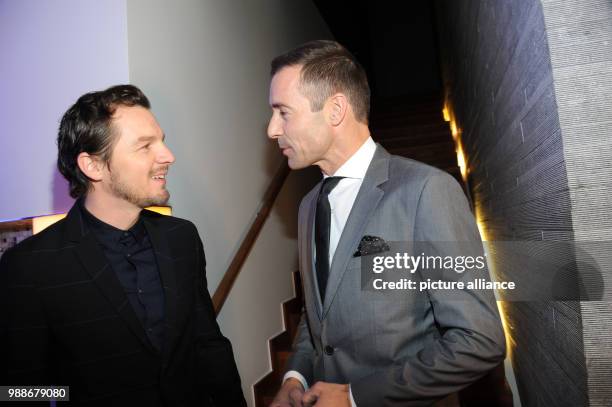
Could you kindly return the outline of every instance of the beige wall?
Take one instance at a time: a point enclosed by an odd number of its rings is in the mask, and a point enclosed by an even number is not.
[[[270,110],[267,104],[270,59],[278,54],[306,40],[332,37],[311,0],[182,0],[174,2],[163,0],[127,0],[129,80],[142,88],[151,100],[154,112],[167,135],[167,142],[178,160],[170,170],[169,184],[174,215],[192,220],[197,226],[203,239],[207,257],[209,288],[214,291],[257,211],[263,194],[282,159],[275,145],[266,138],[265,131]],[[219,319],[222,329],[233,342],[247,398],[251,399],[251,385],[268,370],[267,339],[281,330],[280,303],[292,295],[290,274],[296,267],[295,219],[297,200],[313,182],[306,182],[303,175],[291,177],[282,194],[290,192],[295,196],[283,198],[266,225]],[[278,213],[283,213],[288,218],[280,220]]]

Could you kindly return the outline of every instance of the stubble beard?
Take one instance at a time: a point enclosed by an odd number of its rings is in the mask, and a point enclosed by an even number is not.
[[[110,185],[111,192],[116,196],[131,203],[136,206],[143,208],[151,206],[163,206],[167,204],[170,197],[169,192],[164,188],[161,194],[157,196],[142,196],[133,188],[125,184],[115,172],[111,172]]]

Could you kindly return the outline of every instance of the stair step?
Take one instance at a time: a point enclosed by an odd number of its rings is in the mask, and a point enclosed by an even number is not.
[[[372,101],[372,112],[376,114],[382,114],[399,110],[410,110],[433,109],[441,110],[443,105],[443,100],[439,94],[433,94],[431,95],[424,95],[420,97],[408,99],[405,97],[398,97],[382,99],[376,99]]]
[[[448,168],[452,168],[455,165],[457,165],[456,160],[449,159],[443,160],[424,160],[423,157],[411,157],[405,156],[403,157],[408,158],[428,165],[434,167],[438,168],[446,172]]]
[[[426,163],[430,165],[443,165],[445,169],[448,166],[457,165],[457,156],[450,151],[434,151],[422,149],[420,150],[406,149],[402,148],[402,149],[391,148],[387,150],[392,154],[408,158]]]
[[[442,109],[435,107],[423,107],[417,108],[405,107],[407,108],[401,107],[403,108],[398,108],[392,111],[373,111],[370,116],[373,120],[394,119],[392,118],[407,117],[432,116],[439,118],[442,118]]]
[[[371,116],[370,119],[370,125],[373,127],[392,127],[405,124],[429,124],[433,123],[444,122],[443,118],[440,112],[431,112],[424,114],[422,113],[407,112],[387,117]]]
[[[403,155],[403,157],[409,158],[416,161],[435,167],[448,172],[447,169],[457,165],[456,159],[448,157],[444,159],[428,159],[428,157],[410,156]],[[397,152],[390,151],[393,155],[401,155],[395,153]]]
[[[433,137],[431,138],[440,137],[444,139],[452,140],[452,136],[449,129],[441,129],[436,131],[432,130],[410,131],[402,131],[402,129],[390,132],[382,132],[372,133],[374,138],[381,140],[406,139],[407,142],[412,138]]]
[[[255,384],[254,388],[255,398],[255,407],[268,407],[272,401],[280,385],[280,380],[271,373]]]
[[[293,272],[293,279],[296,296],[292,299],[283,303],[283,318],[286,329],[281,333],[270,340],[269,342],[272,370],[254,385],[255,403],[255,407],[268,407],[271,402],[281,383],[284,368],[291,353],[291,347],[293,339],[297,331],[297,327],[301,313],[303,301],[303,296],[300,277],[298,272]]]
[[[293,338],[290,337],[288,331],[284,331],[270,340],[270,347],[272,351],[281,350],[287,350],[291,348],[292,340]]]
[[[450,139],[447,141],[443,141],[426,144],[416,145],[391,145],[390,148],[395,154],[410,157],[416,156],[423,157],[431,157],[432,159],[441,158],[456,158],[455,145],[453,141]],[[388,145],[383,141],[381,144],[385,147]]]
[[[442,121],[438,122],[432,122],[420,124],[405,124],[389,127],[381,127],[371,126],[371,132],[377,135],[381,138],[392,138],[400,136],[408,136],[413,134],[432,133],[436,134],[443,133],[448,134],[449,138],[451,135],[450,126],[445,122]]]
[[[400,157],[404,157],[440,168],[448,168],[457,165],[457,158],[450,154],[447,154],[441,157],[439,154],[430,153],[426,152],[410,152],[394,150],[388,150],[394,155],[399,155]]]
[[[438,98],[434,98],[434,99],[422,101],[406,101],[398,100],[392,101],[390,100],[382,102],[380,100],[372,103],[371,113],[371,117],[381,118],[386,117],[391,117],[395,115],[410,113],[423,114],[436,113],[440,116],[444,105],[443,104],[442,100]]]
[[[275,360],[273,364],[273,367],[274,371],[282,372],[286,371],[285,370],[286,363],[291,353],[291,352],[288,348],[288,350],[277,351],[275,355]]]
[[[291,338],[296,334],[297,328],[301,314],[303,304],[302,300],[296,297],[284,303],[283,302],[283,307],[284,325],[288,333]]]
[[[440,132],[438,133],[422,133],[402,134],[398,134],[394,137],[382,137],[377,133],[373,134],[373,138],[378,142],[389,148],[419,146],[450,141],[453,141],[450,132]]]

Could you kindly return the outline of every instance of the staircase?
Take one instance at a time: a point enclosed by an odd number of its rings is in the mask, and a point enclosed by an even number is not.
[[[272,371],[254,385],[255,403],[255,407],[267,407],[272,401],[281,383],[285,365],[290,354],[293,340],[296,334],[303,306],[303,297],[300,277],[297,271],[292,274],[294,289],[296,296],[282,304],[282,311],[285,331],[276,336],[269,341],[269,347],[271,358]]]
[[[392,154],[407,157],[425,163],[443,170],[451,174],[463,185],[460,170],[457,163],[457,157],[449,123],[445,122],[442,115],[443,102],[438,94],[425,96],[416,101],[401,99],[389,99],[377,102],[374,107],[370,120],[370,126],[372,137]]]

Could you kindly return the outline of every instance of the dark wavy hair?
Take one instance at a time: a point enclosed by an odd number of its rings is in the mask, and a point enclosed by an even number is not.
[[[66,111],[61,120],[57,139],[58,151],[57,165],[60,172],[69,183],[70,194],[74,199],[85,195],[89,189],[91,180],[78,168],[77,159],[78,155],[82,152],[98,156],[108,165],[116,137],[112,125],[112,117],[117,107],[122,106],[140,106],[149,109],[151,104],[148,99],[140,89],[132,85],[117,85],[102,91],[91,92],[83,95]]]
[[[310,101],[311,112],[321,111],[326,100],[336,92],[344,93],[352,107],[357,120],[367,124],[370,111],[370,101],[371,93],[365,71],[352,54],[340,44],[334,41],[324,40],[315,40],[301,45],[275,58],[271,63],[271,76],[273,76],[284,67],[301,65],[300,80],[299,84],[301,93]]]

